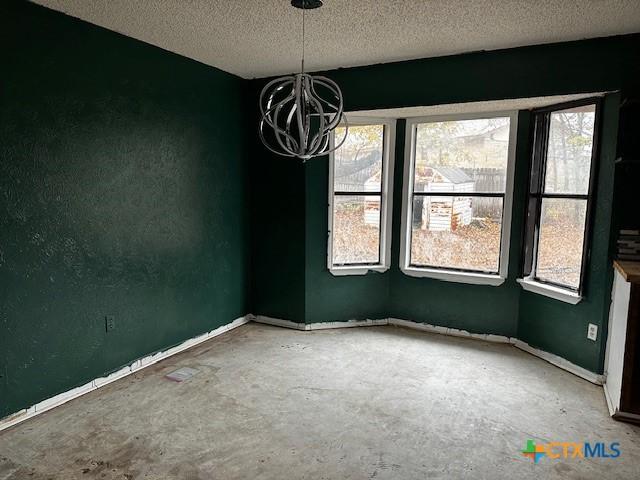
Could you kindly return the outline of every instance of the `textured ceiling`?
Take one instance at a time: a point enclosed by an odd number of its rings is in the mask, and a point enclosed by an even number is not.
[[[325,0],[325,7],[307,12],[307,69],[314,70],[363,65],[418,58],[629,33],[640,31],[640,0]],[[35,2],[246,78],[261,77],[292,72],[300,68],[301,11],[290,6],[289,0],[35,0]]]

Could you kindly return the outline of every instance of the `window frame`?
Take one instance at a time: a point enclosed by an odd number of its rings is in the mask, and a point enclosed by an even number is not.
[[[523,289],[575,305],[583,299],[584,289],[591,252],[591,239],[593,231],[593,222],[598,168],[600,153],[600,142],[603,98],[598,96],[560,103],[531,110],[531,138],[529,174],[527,184],[525,221],[522,248],[521,277],[518,281]],[[594,124],[588,189],[586,194],[544,193],[548,153],[548,141],[551,113],[587,105],[594,105],[595,109]],[[542,205],[543,198],[578,199],[586,201],[585,222],[579,286],[575,288],[540,278],[536,274]],[[543,134],[538,133],[540,128],[544,128]],[[536,191],[532,191],[534,181]]]
[[[499,111],[453,114],[407,118],[406,123],[405,148],[405,160],[403,180],[403,197],[401,224],[400,268],[403,273],[409,276],[430,278],[453,282],[481,285],[499,286],[505,282],[508,275],[515,168],[515,162],[517,142],[518,110]],[[485,196],[496,197],[501,196],[503,201],[499,262],[498,273],[491,273],[443,267],[422,267],[410,265],[411,252],[412,224],[414,188],[416,135],[418,124],[451,121],[486,119],[492,118],[509,118],[510,124],[509,141],[506,170],[505,192],[464,192],[469,194],[456,196],[480,197]]]
[[[354,126],[383,125],[383,145],[381,185],[381,192],[372,192],[358,191],[350,192],[334,191],[335,152],[329,153],[328,210],[327,265],[328,270],[335,276],[358,275],[364,275],[370,272],[385,272],[390,268],[393,200],[393,175],[395,159],[396,118],[361,116],[346,114],[345,116],[349,127]],[[358,196],[380,196],[379,261],[376,263],[333,264],[333,219],[334,197],[347,195]],[[335,144],[335,133],[331,132],[330,143],[332,149]]]

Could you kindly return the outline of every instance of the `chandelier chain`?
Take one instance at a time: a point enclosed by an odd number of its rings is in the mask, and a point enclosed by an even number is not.
[[[302,52],[301,69],[301,73],[303,73],[304,75],[305,69],[305,15],[306,9],[304,8],[302,10]],[[303,8],[304,4],[305,0],[303,0]]]

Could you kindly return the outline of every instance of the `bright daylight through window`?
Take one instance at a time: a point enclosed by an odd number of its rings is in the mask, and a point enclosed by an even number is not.
[[[428,276],[447,279],[445,274],[472,273],[506,277],[511,199],[511,176],[516,116],[503,114],[499,116],[456,117],[410,121],[408,125],[410,152],[409,170],[405,176],[405,203],[403,268],[407,273]],[[455,281],[465,281],[456,276]]]
[[[525,276],[534,281],[578,292],[581,288],[587,254],[588,221],[593,179],[597,105],[591,100],[562,107],[551,107],[535,113],[534,151],[530,185],[525,252]]]
[[[394,132],[394,122],[386,120],[372,121],[362,119],[350,120],[348,135],[344,144],[331,155],[330,164],[329,259],[329,268],[335,273],[364,273],[368,270],[382,270],[388,268],[387,233],[390,214],[387,210],[390,176],[389,159]],[[338,127],[335,132],[336,138],[341,138],[344,134],[344,127]]]

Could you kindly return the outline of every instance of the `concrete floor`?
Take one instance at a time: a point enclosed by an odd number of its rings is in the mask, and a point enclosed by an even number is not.
[[[495,344],[387,327],[373,327],[303,332],[250,323],[6,431],[0,433],[0,479],[353,479],[422,479],[426,478],[523,479],[638,479],[640,465],[640,428],[609,419],[602,389],[508,345]],[[622,453],[618,459],[543,459],[536,465],[520,454],[528,438],[538,441],[619,441]],[[181,366],[193,367],[201,372],[184,383],[169,382],[163,376]]]

